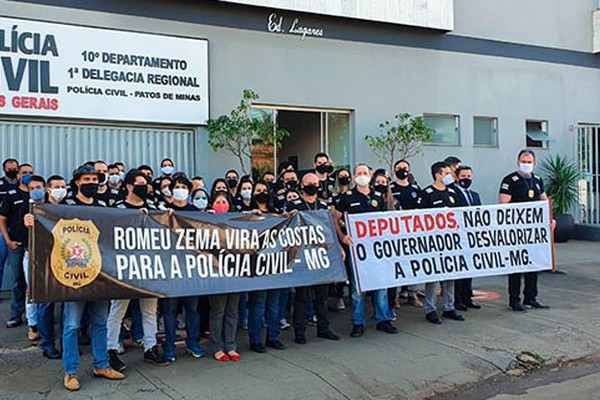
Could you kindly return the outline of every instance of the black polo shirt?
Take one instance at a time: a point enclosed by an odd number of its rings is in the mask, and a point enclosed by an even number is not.
[[[342,194],[339,201],[334,208],[343,213],[346,212],[349,214],[354,214],[370,212],[384,211],[386,210],[384,201],[378,193],[370,189],[370,193],[366,195],[360,192],[355,188]]]
[[[510,203],[527,202],[540,200],[540,197],[545,191],[542,178],[532,173],[530,177],[525,177],[515,171],[502,179],[499,193],[504,194],[511,195]]]
[[[424,189],[421,193],[421,200],[420,202],[421,208],[434,208],[453,207],[457,207],[459,204],[457,193],[451,187],[447,187],[443,190],[436,189],[432,184]]]
[[[253,209],[252,204],[247,205],[243,202],[243,198],[241,196],[237,196],[239,197],[234,198],[234,210],[237,212],[243,212],[252,211]]]
[[[9,237],[11,240],[23,243],[23,246],[27,247],[28,235],[28,231],[24,224],[23,218],[29,211],[29,193],[22,190],[19,188],[8,189],[4,196],[0,209],[0,215],[1,215],[7,218],[7,225]]]
[[[2,199],[2,197],[6,195],[9,190],[13,190],[18,188],[19,184],[19,183],[18,179],[16,182],[12,183],[9,182],[6,176],[3,176],[0,180],[0,202]]]
[[[143,208],[155,210],[156,206],[152,203],[147,200],[142,204],[140,205],[134,205],[129,203],[125,200],[120,200],[116,202],[111,206],[113,207],[121,209],[143,209]]]
[[[335,189],[335,178],[331,176],[323,180],[319,180],[319,184],[318,188],[317,197],[321,199],[326,201],[328,205],[332,204],[332,201]]]
[[[93,198],[93,202],[90,204],[84,203],[79,200],[76,196],[72,196],[65,198],[60,204],[86,206],[104,207],[108,207],[104,201],[97,198]]]
[[[300,197],[301,198],[286,203],[286,211],[290,211],[294,210],[301,211],[317,210],[328,209],[327,203],[323,200],[318,198],[312,203],[307,202],[304,198]]]
[[[418,185],[414,184],[410,184],[406,186],[399,185],[397,182],[393,182],[390,184],[390,188],[394,202],[394,208],[397,210],[411,210],[419,208],[421,192],[421,190]]]
[[[104,201],[107,205],[107,206],[111,207],[117,202],[124,199],[126,194],[124,189],[121,187],[118,189],[107,187],[107,190],[103,193],[97,195],[97,198]]]
[[[167,207],[174,210],[175,211],[199,211],[199,209],[193,205],[188,203],[185,206],[181,207],[177,206],[173,203],[169,204],[168,203]]]

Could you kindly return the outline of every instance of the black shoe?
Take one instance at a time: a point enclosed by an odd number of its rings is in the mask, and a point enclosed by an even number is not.
[[[286,349],[286,347],[281,341],[277,340],[275,341],[267,341],[266,343],[266,347],[270,347],[275,349],[278,350],[282,350]]]
[[[16,317],[9,319],[6,323],[6,328],[15,328],[21,325],[22,325],[23,321],[22,321],[21,317]]]
[[[109,350],[108,353],[109,363],[112,368],[117,371],[120,372],[124,371],[127,368],[126,364],[121,361],[118,355],[116,350]]]
[[[536,300],[527,300],[525,301],[524,302],[524,306],[527,308],[542,309],[546,309],[550,308],[550,307]]]
[[[425,315],[426,320],[434,324],[441,324],[442,322],[442,321],[437,315],[435,311],[433,311]]]
[[[340,336],[329,330],[321,333],[317,333],[317,337],[335,341],[340,340]]]
[[[294,343],[295,341],[298,345],[299,344],[303,345],[307,343],[307,340],[304,334],[300,334],[302,335],[296,335],[294,339]]]
[[[383,331],[390,334],[394,334],[398,333],[398,329],[394,326],[388,321],[385,321],[377,323],[376,328],[378,330]]]
[[[445,311],[441,314],[444,318],[448,318],[457,321],[465,321],[465,319],[462,315],[458,313],[454,310],[449,310],[451,311]]]
[[[472,301],[467,303],[466,302],[466,307],[474,309],[481,309],[481,305],[477,304]]]
[[[510,308],[514,311],[521,312],[526,312],[526,309],[521,302],[518,302],[510,304]]]
[[[261,343],[251,343],[250,346],[251,350],[252,350],[258,353],[266,353],[267,351],[266,347]]]
[[[462,304],[455,304],[455,307],[454,305],[455,310],[466,311],[468,310],[467,306]]]
[[[144,352],[144,354],[143,358],[145,362],[147,362],[160,366],[167,366],[171,364],[170,361],[166,360],[160,353],[158,349],[158,346],[155,345],[150,349]]]
[[[55,348],[54,347],[48,351],[43,351],[43,356],[47,358],[52,360],[56,359],[60,359],[62,358],[62,354]]]
[[[361,337],[364,333],[365,329],[363,324],[354,324],[351,332],[350,335],[353,338],[357,338]]]

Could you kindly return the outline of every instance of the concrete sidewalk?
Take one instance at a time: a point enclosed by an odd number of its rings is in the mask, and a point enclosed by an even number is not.
[[[445,321],[441,326],[435,326],[425,321],[422,310],[407,306],[400,309],[396,326],[402,331],[395,336],[376,331],[371,324],[363,338],[350,339],[350,309],[332,315],[334,330],[343,336],[340,342],[332,342],[316,338],[315,328],[309,328],[308,345],[300,346],[293,342],[293,335],[289,330],[283,333],[282,340],[289,348],[284,351],[270,350],[266,355],[249,351],[246,331],[239,331],[240,351],[243,359],[241,363],[219,363],[209,358],[195,360],[180,350],[176,364],[163,368],[142,363],[142,350],[130,348],[123,358],[128,365],[125,381],[112,382],[90,378],[91,364],[88,347],[83,348],[84,354],[80,368],[81,392],[70,393],[63,389],[61,362],[46,360],[37,348],[30,346],[26,339],[26,327],[9,330],[0,325],[0,399],[66,399],[85,398],[118,400],[123,399],[379,399],[419,399],[435,393],[504,373],[519,352],[530,351],[540,355],[549,363],[573,360],[600,352],[600,314],[597,309],[600,298],[600,253],[596,243],[574,241],[567,244],[558,244],[556,250],[558,269],[566,274],[540,273],[540,300],[551,306],[550,310],[536,310],[525,313],[515,313],[507,309],[506,277],[478,279],[474,283],[474,288],[501,294],[499,299],[483,303],[483,309],[465,312],[466,322]],[[7,319],[9,293],[3,292],[0,307],[1,322]]]

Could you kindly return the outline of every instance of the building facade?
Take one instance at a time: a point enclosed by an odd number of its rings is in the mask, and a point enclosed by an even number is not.
[[[289,159],[302,169],[311,167],[314,152],[328,151],[337,165],[351,165],[362,160],[377,168],[385,166],[371,152],[364,139],[367,134],[377,134],[379,124],[401,112],[422,115],[435,130],[434,142],[425,146],[423,154],[410,160],[419,183],[430,183],[429,165],[452,154],[475,168],[474,188],[481,192],[484,203],[496,202],[500,178],[516,168],[516,153],[527,146],[537,151],[539,161],[556,152],[578,159],[580,127],[600,124],[600,59],[595,55],[593,16],[597,1],[529,0],[428,0],[330,1],[326,0],[146,1],[0,0],[3,39],[0,93],[14,109],[0,108],[0,157],[14,157],[34,164],[41,174],[69,173],[76,164],[93,158],[124,162],[130,167],[149,162],[157,171],[160,159],[171,156],[180,170],[211,179],[238,165],[233,157],[209,149],[204,120],[226,114],[238,104],[243,89],[252,89],[261,96],[253,107],[292,133],[273,157],[273,164]],[[44,32],[60,31],[56,57],[48,47],[45,54],[23,55],[34,40],[20,35],[35,21]],[[40,61],[22,72],[28,79],[29,97],[38,98],[36,108],[22,99],[13,104],[15,80],[19,75],[18,57]],[[186,60],[185,72],[170,63],[164,72],[122,58],[129,56],[151,56],[155,54],[170,61]],[[46,82],[49,99],[59,100],[62,110],[40,107],[44,60],[62,76]],[[586,193],[598,191],[598,156],[595,151],[586,171]],[[70,64],[55,62],[70,52],[81,58],[72,67],[96,71],[68,73]],[[112,76],[116,72],[140,72],[146,81],[142,84]],[[87,94],[85,87],[102,87],[103,95]],[[158,92],[159,100],[136,95],[136,92]],[[84,52],[100,58],[92,69]],[[16,32],[17,46],[11,50],[11,34]],[[186,86],[180,80],[197,77]]]

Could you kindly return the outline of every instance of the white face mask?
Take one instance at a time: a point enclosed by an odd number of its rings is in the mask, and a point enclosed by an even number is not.
[[[208,204],[208,200],[203,198],[198,198],[200,199],[194,199],[193,201],[193,205],[196,207],[200,209],[204,209],[206,208]]]
[[[114,174],[108,176],[108,182],[113,185],[114,185],[118,184],[121,180],[121,176],[118,174],[114,175]]]
[[[67,189],[65,188],[57,188],[55,189],[51,189],[50,192],[50,196],[56,200],[58,202],[60,202],[66,197],[67,193]]]
[[[454,182],[454,178],[453,178],[452,174],[448,174],[444,176],[442,180],[445,185],[447,186],[453,183]]]
[[[247,200],[251,199],[252,194],[252,190],[250,189],[243,189],[242,191],[241,189],[241,194],[242,198]]]
[[[169,188],[168,187],[164,187],[166,188],[162,189],[161,193],[166,197],[171,197],[172,195],[172,194]]]
[[[355,178],[355,183],[359,186],[364,187],[369,185],[371,179],[370,178],[370,177],[364,175],[360,175]]]
[[[120,180],[124,180],[125,176],[125,173],[121,171],[119,173]]]
[[[177,201],[183,201],[187,199],[189,192],[187,189],[174,189],[173,192],[173,198]]]
[[[162,173],[166,175],[171,175],[174,171],[174,167],[170,166],[166,166],[162,168],[161,169]]]
[[[525,174],[530,174],[533,170],[534,166],[533,164],[525,163],[520,163],[519,166],[519,171]]]

